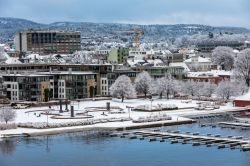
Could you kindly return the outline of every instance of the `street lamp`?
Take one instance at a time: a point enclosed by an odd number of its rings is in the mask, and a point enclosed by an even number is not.
[[[134,107],[128,106],[125,107],[128,108],[129,118],[130,120],[131,116],[130,115],[131,109],[135,108]]]
[[[80,99],[79,101],[79,99],[77,100],[78,104],[78,111],[79,109]]]
[[[93,89],[92,90],[93,96],[92,96],[94,100],[94,98],[95,95],[94,94],[96,86],[96,82],[93,82]]]
[[[153,99],[151,97],[150,102],[151,100],[151,112],[152,110],[152,105]]]
[[[48,120],[49,122],[49,117],[48,117],[51,110],[51,106],[48,107],[50,108],[46,111],[47,119],[47,128],[49,123]]]
[[[162,111],[162,107],[161,104],[158,104],[159,109],[160,107],[159,115],[160,115]]]

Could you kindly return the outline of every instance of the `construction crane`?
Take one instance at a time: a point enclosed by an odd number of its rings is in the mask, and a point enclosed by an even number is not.
[[[125,31],[119,31],[117,32],[127,33],[128,36],[130,36],[130,40],[129,44],[130,42],[130,47],[133,47],[133,43],[135,48],[138,48],[140,44],[140,37],[143,37],[144,36],[144,32],[143,30],[139,28],[136,28],[131,30]]]
[[[129,36],[131,36],[131,44],[130,44],[132,48],[133,46],[132,40],[133,42],[134,40],[135,48],[138,48],[140,44],[139,40],[141,39],[139,38],[144,36],[144,31],[142,29],[136,28],[135,29],[129,32],[128,33]]]

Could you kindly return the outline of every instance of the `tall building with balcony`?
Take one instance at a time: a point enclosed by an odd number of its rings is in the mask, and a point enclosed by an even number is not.
[[[35,53],[44,54],[68,54],[72,53],[81,49],[81,36],[80,32],[73,31],[69,31],[41,30],[36,30],[30,29],[32,30],[23,31],[16,34],[14,38],[14,43],[17,51],[22,52],[26,52],[30,51]]]
[[[53,81],[53,76],[49,75],[44,75],[31,73],[19,74],[15,74],[7,74],[3,75],[3,83],[7,88],[7,98],[9,98],[12,102],[21,101],[44,101],[44,90],[46,89],[50,89],[50,82],[51,78]]]

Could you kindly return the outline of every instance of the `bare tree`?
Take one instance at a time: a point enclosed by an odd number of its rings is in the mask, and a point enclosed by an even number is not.
[[[125,96],[126,98],[131,97],[135,97],[136,95],[136,93],[134,87],[131,82],[130,78],[128,76],[122,75],[123,76],[119,76],[114,83],[115,84],[112,84],[110,88],[110,92],[113,97],[121,97],[122,99],[122,101],[123,103]]]
[[[144,71],[142,73],[138,74],[135,80],[135,88],[138,94],[139,93],[143,93],[145,96],[146,99],[146,95],[151,92],[152,88],[152,79],[148,72]]]
[[[242,51],[237,57],[235,63],[235,68],[234,73],[236,77],[236,78],[241,79],[243,79],[249,88],[250,84],[250,49],[246,49]]]
[[[16,112],[12,109],[8,107],[4,107],[6,108],[2,108],[0,111],[0,120],[5,122],[6,124],[10,121],[14,121],[16,117]]]
[[[195,92],[194,90],[194,95],[198,97],[199,101],[201,98],[201,96],[204,96],[204,83],[202,82],[194,82],[194,86],[196,86],[194,88]]]
[[[175,90],[176,92],[175,79],[170,75],[166,75],[165,77],[159,78],[156,80],[156,90],[159,95],[160,93],[160,98],[162,98],[162,95],[166,95],[166,96],[168,100],[170,95],[174,95]]]
[[[234,96],[239,95],[239,90],[238,92],[236,84],[231,82],[228,80],[224,80],[220,82],[216,90],[216,92],[217,96],[221,97],[224,100],[229,100],[230,98],[230,97]]]
[[[181,89],[184,94],[194,96],[196,95],[197,87],[196,82],[195,82],[191,80],[184,82],[182,82],[182,86]]]
[[[234,59],[233,55],[234,55],[233,49],[229,47],[220,46],[216,48],[215,48],[212,53],[212,62],[217,65],[221,66],[223,70],[231,70],[233,67],[234,63]]]
[[[212,95],[215,91],[217,87],[217,85],[210,82],[206,82],[205,84],[204,82],[203,91],[203,95],[209,97],[213,96]]]
[[[243,95],[249,91],[249,88],[244,81],[237,81],[235,84],[237,88],[237,92],[238,91],[240,95]]]

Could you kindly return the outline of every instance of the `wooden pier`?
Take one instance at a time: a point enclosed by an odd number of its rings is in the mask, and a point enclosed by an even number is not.
[[[139,139],[141,140],[148,139],[150,142],[155,141],[165,142],[165,140],[170,140],[171,144],[179,143],[186,144],[188,143],[193,145],[194,146],[206,145],[207,147],[216,146],[219,148],[217,149],[228,148],[235,149],[236,147],[241,149],[245,151],[249,151],[250,149],[250,140],[246,140],[244,139],[240,136],[234,136],[236,137],[231,136],[227,137],[223,137],[219,135],[213,135],[209,134],[205,135],[201,135],[198,133],[192,133],[188,132],[184,133],[180,133],[180,131],[166,131],[168,132],[152,131],[141,130],[137,131],[133,131],[116,134],[112,134],[111,136],[119,136],[122,138]]]
[[[249,127],[250,129],[250,124],[249,123],[245,123],[231,122],[220,122],[217,124],[222,125],[228,126],[241,127]]]

